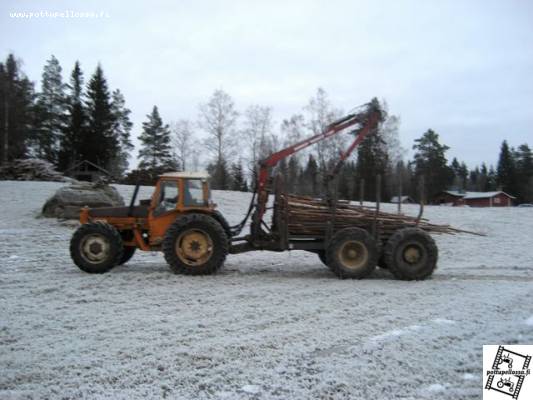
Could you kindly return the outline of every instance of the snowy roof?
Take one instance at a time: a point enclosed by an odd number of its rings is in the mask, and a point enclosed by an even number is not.
[[[405,196],[401,196],[401,200],[402,202],[407,201],[411,201],[411,197],[407,195],[403,195]],[[390,201],[393,203],[397,203],[399,198],[398,196],[393,196]]]
[[[472,191],[462,192],[449,190],[449,191],[444,192],[453,196],[460,197],[464,199],[474,199],[491,198],[496,196],[499,194],[503,194],[511,198],[516,198],[502,191],[480,192],[470,192]]]
[[[190,171],[183,171],[179,172],[170,172],[162,174],[161,177],[183,178],[200,179],[205,179],[209,178],[209,174],[207,172],[203,171],[198,171],[194,172]]]
[[[490,198],[494,197],[500,194],[503,194],[511,198],[516,198],[502,191],[493,191],[491,192],[466,192],[463,198],[466,199],[473,199]]]
[[[448,191],[443,192],[446,193],[456,197],[464,197],[466,193],[467,192],[461,192],[452,190],[448,190]]]

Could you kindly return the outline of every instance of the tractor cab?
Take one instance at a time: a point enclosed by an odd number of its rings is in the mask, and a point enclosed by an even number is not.
[[[141,205],[150,205],[150,209],[154,217],[156,217],[172,211],[184,211],[196,208],[215,208],[211,200],[210,191],[208,181],[208,174],[203,172],[172,172],[161,175],[154,192],[150,201],[141,200]]]

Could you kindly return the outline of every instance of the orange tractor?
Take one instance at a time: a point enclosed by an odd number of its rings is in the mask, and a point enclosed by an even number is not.
[[[210,274],[218,270],[223,264],[228,253],[238,253],[260,250],[276,251],[303,250],[316,253],[325,264],[341,278],[362,278],[368,275],[379,262],[382,267],[389,263],[392,271],[399,279],[422,279],[433,273],[437,260],[437,250],[432,238],[423,230],[410,227],[398,230],[390,239],[369,228],[350,227],[337,230],[330,224],[323,235],[291,235],[287,227],[291,218],[281,211],[283,202],[277,182],[271,177],[272,169],[281,160],[313,144],[331,137],[352,126],[354,139],[350,146],[340,154],[338,162],[329,174],[330,180],[334,178],[344,162],[365,137],[378,127],[384,116],[377,101],[371,101],[362,111],[350,114],[329,125],[323,132],[273,154],[261,162],[253,197],[245,217],[240,224],[231,227],[211,200],[207,174],[179,172],[161,175],[150,200],[142,200],[136,206],[136,199],[139,189],[137,184],[129,206],[91,209],[84,207],[80,214],[81,225],[72,237],[70,248],[72,259],[79,268],[89,273],[102,273],[128,261],[137,249],[145,251],[162,251],[167,262],[174,272],[188,274]],[[264,221],[269,198],[272,191],[274,195],[272,222]],[[250,233],[243,236],[238,236],[250,219]],[[331,213],[335,213],[335,201],[331,201]],[[389,245],[388,250],[382,245],[386,240]]]

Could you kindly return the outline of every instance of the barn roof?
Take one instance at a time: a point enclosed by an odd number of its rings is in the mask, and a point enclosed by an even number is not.
[[[467,192],[461,192],[452,190],[448,190],[443,192],[452,196],[459,197],[464,197],[466,193]]]
[[[491,198],[496,196],[500,194],[503,194],[508,197],[514,199],[515,197],[505,192],[501,191],[479,192],[475,192],[471,191],[463,192],[449,190],[444,192],[453,196],[462,198],[466,200],[471,199],[480,199]]]
[[[467,199],[476,199],[491,198],[496,196],[500,194],[503,194],[508,197],[514,199],[515,197],[508,194],[502,191],[492,191],[490,192],[466,192],[464,197],[462,198]]]
[[[85,160],[81,160],[65,171],[65,173],[67,173],[75,170],[83,165],[86,165],[91,166],[97,170],[102,172],[106,174],[107,175],[111,175],[110,172],[96,164],[91,162],[92,161]]]
[[[179,172],[170,172],[162,174],[161,177],[183,178],[200,179],[205,179],[209,178],[209,174],[207,172],[201,171],[196,172],[186,171],[181,171]]]

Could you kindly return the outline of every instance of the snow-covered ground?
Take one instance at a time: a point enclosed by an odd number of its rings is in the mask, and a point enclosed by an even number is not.
[[[87,398],[294,399],[314,398],[337,399],[453,399],[482,398],[482,344],[533,344],[533,209],[488,209],[427,207],[425,215],[433,221],[488,233],[487,238],[466,235],[437,237],[440,253],[439,268],[430,281],[408,282],[394,280],[387,271],[377,270],[369,280],[338,280],[313,254],[297,251],[289,253],[257,252],[228,257],[225,267],[216,276],[194,277],[173,275],[159,253],[137,253],[130,263],[101,276],[83,273],[71,263],[68,247],[73,228],[52,219],[37,218],[44,201],[61,185],[57,183],[27,182],[0,182],[0,399],[50,398],[67,399]],[[244,213],[250,196],[241,193],[215,192],[213,197],[232,224],[238,222]],[[132,187],[118,187],[127,199]]]

